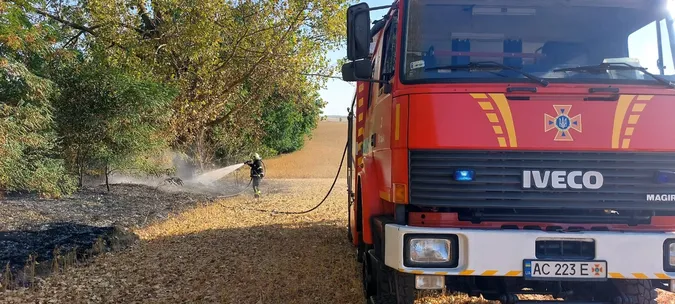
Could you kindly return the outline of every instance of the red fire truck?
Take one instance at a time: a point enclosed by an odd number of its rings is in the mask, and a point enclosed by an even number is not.
[[[372,303],[412,303],[417,290],[437,289],[462,292],[506,303],[516,303],[520,294],[545,294],[567,301],[619,303],[655,303],[656,288],[670,290],[675,274],[675,85],[670,81],[675,73],[675,31],[666,0],[398,0],[390,6],[370,8],[365,2],[350,6],[347,15],[348,62],[342,68],[343,80],[356,82],[355,111],[350,114],[349,193],[349,236],[362,263],[364,296]],[[389,9],[382,19],[371,23],[370,12],[376,9]]]

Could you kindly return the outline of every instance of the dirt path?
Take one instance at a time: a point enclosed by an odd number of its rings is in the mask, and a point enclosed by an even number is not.
[[[266,162],[269,178],[262,183],[263,197],[257,201],[251,198],[250,193],[208,205],[199,206],[163,221],[135,231],[141,238],[139,245],[124,251],[100,256],[90,265],[70,269],[59,275],[49,277],[34,290],[15,290],[0,295],[0,303],[231,303],[236,304],[299,303],[363,303],[360,281],[360,265],[355,262],[354,251],[346,238],[346,182],[341,176],[332,194],[323,206],[310,214],[289,216],[257,211],[252,209],[299,211],[313,207],[325,194],[332,182],[344,145],[345,124],[324,122],[303,151]],[[419,303],[475,303],[483,301],[459,296],[424,300]],[[664,298],[660,303],[674,303]]]

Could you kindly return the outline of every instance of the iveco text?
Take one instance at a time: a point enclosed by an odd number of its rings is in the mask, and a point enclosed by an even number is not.
[[[564,171],[541,171],[524,170],[522,175],[523,179],[523,188],[529,189],[532,188],[532,181],[534,181],[534,188],[543,189],[549,186],[555,189],[565,189],[569,188],[576,189],[597,189],[601,188],[604,182],[603,175],[597,171],[589,171],[585,172],[579,171],[572,171],[568,172]]]

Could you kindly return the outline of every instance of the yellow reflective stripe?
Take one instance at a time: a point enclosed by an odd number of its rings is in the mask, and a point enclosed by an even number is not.
[[[501,147],[507,147],[506,140],[504,137],[498,137],[497,140],[498,138],[498,142],[500,146]]]
[[[508,102],[504,94],[490,94],[491,98],[493,99],[497,106],[499,110],[505,126],[508,135],[510,147],[517,147],[517,140],[516,133],[512,116]]]
[[[635,278],[642,279],[648,279],[648,276],[646,274],[642,273],[632,273]]]
[[[499,121],[498,117],[496,113],[486,113],[486,115],[488,119],[491,123],[495,123],[499,122]]]
[[[479,102],[480,107],[484,110],[494,110],[494,108],[490,102],[488,101],[481,101],[483,102]]]
[[[628,120],[628,124],[636,124],[638,122],[640,115],[630,115]]]
[[[635,97],[635,95],[622,95],[619,99],[615,110],[614,119],[612,139],[612,148],[619,148],[621,129],[622,131],[623,122],[629,106]]]

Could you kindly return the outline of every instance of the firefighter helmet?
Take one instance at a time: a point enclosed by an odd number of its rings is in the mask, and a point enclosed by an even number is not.
[[[256,160],[261,160],[261,158],[259,154],[258,153],[254,153],[253,155],[253,159]]]

